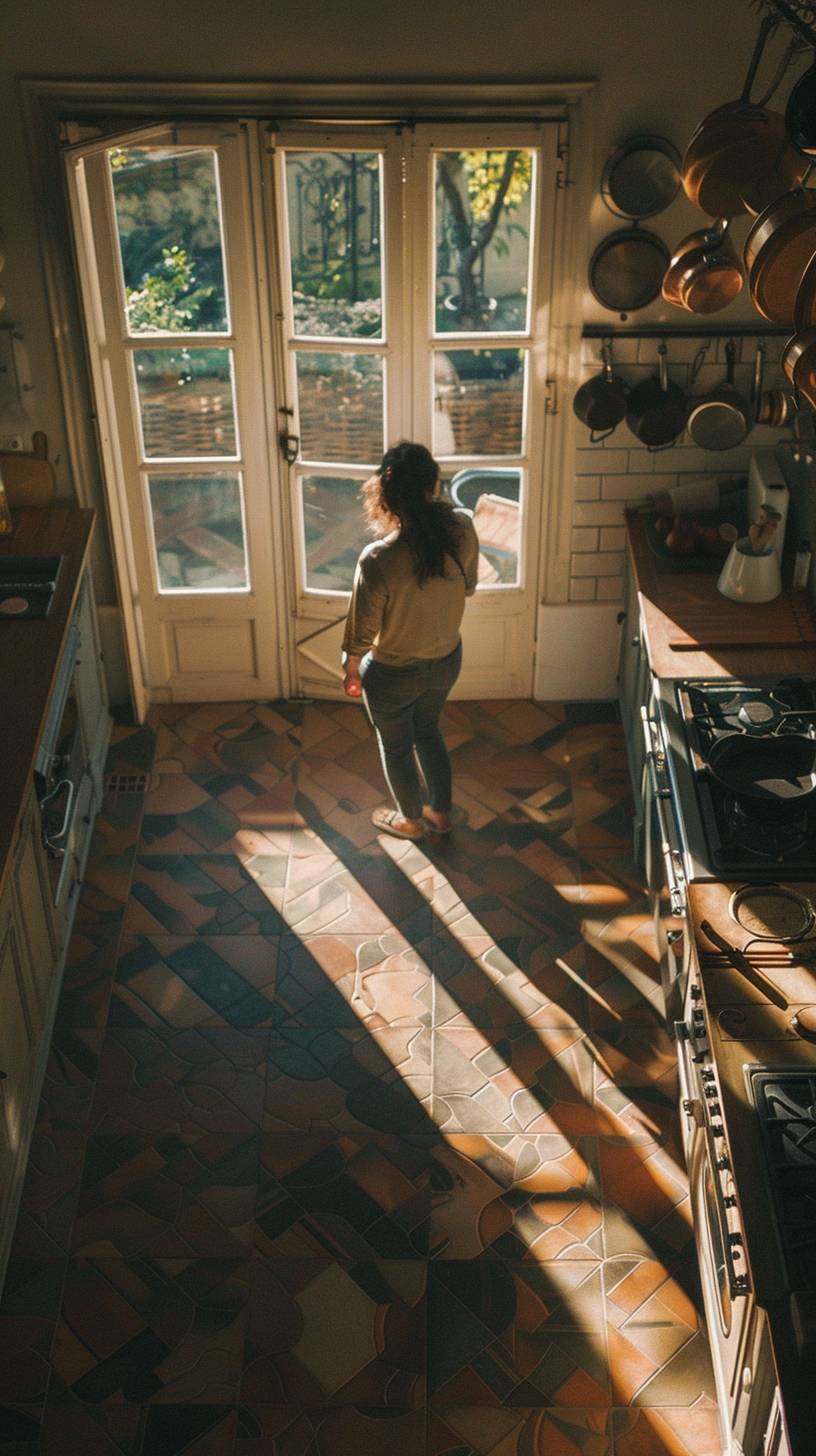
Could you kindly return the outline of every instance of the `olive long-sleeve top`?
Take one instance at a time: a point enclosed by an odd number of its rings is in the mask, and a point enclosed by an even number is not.
[[[396,533],[368,545],[362,552],[357,564],[343,642],[343,653],[359,658],[371,649],[377,661],[389,666],[402,666],[448,656],[457,646],[466,597],[476,592],[479,546],[471,515],[463,510],[453,509],[462,531],[458,554],[459,563],[449,558],[446,577],[431,577],[420,585],[407,543]]]

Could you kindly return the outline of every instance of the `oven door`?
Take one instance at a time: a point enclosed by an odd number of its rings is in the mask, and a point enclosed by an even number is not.
[[[754,1306],[751,1290],[738,1292],[735,1284],[734,1253],[729,1237],[732,1231],[723,1201],[723,1195],[710,1128],[704,1123],[694,1128],[689,1157],[690,1194],[706,1321],[723,1433],[724,1449],[729,1450],[741,1388],[741,1378],[747,1351]]]
[[[665,758],[657,722],[650,717],[646,707],[641,708],[644,743],[644,760],[642,790],[644,821],[644,864],[647,890],[653,914],[666,1019],[670,1032],[682,1010],[692,948],[692,938],[687,913],[686,885],[680,837],[675,820]]]

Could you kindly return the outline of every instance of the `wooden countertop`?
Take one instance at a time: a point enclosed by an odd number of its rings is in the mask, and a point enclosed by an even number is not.
[[[732,645],[679,651],[670,644],[688,633],[693,637],[708,608],[728,617],[730,627],[745,625],[745,643],[749,643],[759,621],[766,625],[771,609],[776,617],[800,621],[813,636],[814,616],[802,593],[783,592],[775,603],[746,605],[727,602],[717,590],[717,571],[661,571],[661,562],[649,546],[644,515],[627,511],[626,524],[651,668],[656,677],[669,679],[734,677],[743,679],[816,673],[816,641],[788,647],[779,645],[755,646]]]
[[[812,1449],[813,1382],[812,1345],[804,1356],[799,1353],[791,1296],[776,1239],[771,1189],[759,1126],[746,1079],[746,1065],[816,1073],[816,1045],[800,1037],[790,1023],[799,1007],[816,1004],[816,962],[812,937],[799,956],[794,948],[772,943],[750,944],[749,933],[736,922],[729,910],[732,893],[744,883],[694,883],[689,885],[689,899],[703,998],[708,1015],[712,1061],[716,1069],[722,1118],[726,1130],[733,1177],[745,1239],[745,1253],[757,1302],[766,1312],[777,1374],[790,1437],[792,1456],[808,1456]],[[707,920],[732,946],[746,950],[751,965],[759,974],[754,982],[732,966],[708,939],[700,924]],[[816,906],[816,882],[784,882],[784,886]],[[795,1298],[810,1329],[816,1300],[811,1293]],[[773,927],[784,934],[781,918]]]
[[[2,792],[0,796],[0,892],[4,884],[22,810],[27,797],[46,712],[68,626],[74,610],[94,528],[95,512],[90,509],[57,506],[44,509],[25,508],[14,511],[15,534],[0,539],[0,556],[27,555],[60,555],[64,557],[49,615],[44,618],[4,618],[0,620],[0,761],[2,765]]]

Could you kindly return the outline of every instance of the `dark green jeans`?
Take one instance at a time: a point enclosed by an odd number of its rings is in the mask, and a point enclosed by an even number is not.
[[[440,713],[461,669],[462,650],[461,642],[449,656],[404,667],[387,666],[376,661],[368,654],[363,658],[360,671],[365,705],[376,734],[387,785],[400,812],[407,819],[420,819],[422,812],[422,797],[417,767],[417,759],[426,784],[431,808],[440,813],[450,812],[452,805],[452,781],[450,760],[439,725]]]

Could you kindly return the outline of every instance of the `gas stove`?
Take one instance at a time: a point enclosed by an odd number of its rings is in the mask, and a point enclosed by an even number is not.
[[[750,1068],[750,1075],[754,1104],[760,1124],[776,1226],[790,1286],[792,1290],[816,1290],[816,1072],[787,1069]]]
[[[806,878],[816,873],[816,794],[802,794],[795,779],[781,786],[791,794],[784,802],[752,799],[735,791],[715,774],[711,760],[718,755],[723,740],[753,742],[760,760],[766,743],[794,736],[797,744],[816,735],[816,679],[795,678],[774,682],[742,682],[731,680],[660,682],[657,710],[680,831],[688,879],[719,879],[734,874],[756,879]]]

